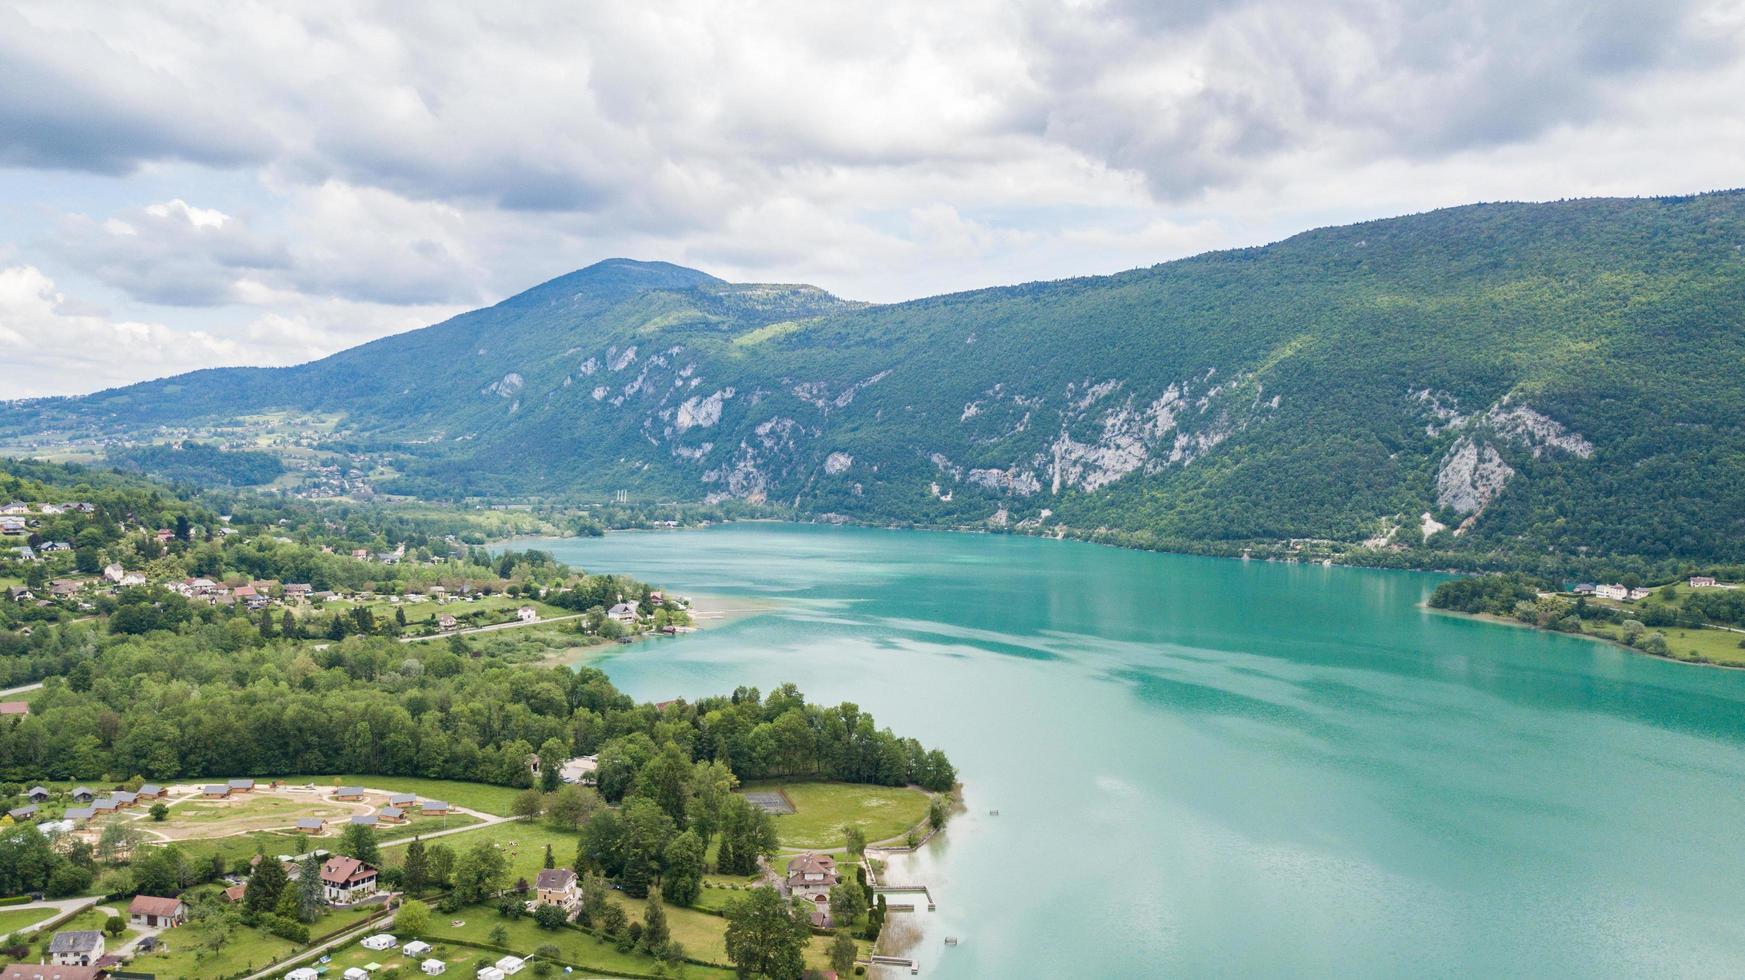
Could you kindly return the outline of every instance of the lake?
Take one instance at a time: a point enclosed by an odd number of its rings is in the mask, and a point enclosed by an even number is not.
[[[702,531],[633,533],[536,543],[578,567],[627,573],[686,594],[765,602],[768,609],[689,636],[618,647],[594,662],[639,700],[690,697],[795,681],[813,702],[853,701],[899,733],[947,750],[964,779],[967,813],[894,873],[932,886],[940,910],[915,913],[923,977],[1314,976],[1722,976],[1745,970],[1745,673],[1669,663],[1587,641],[1433,613],[1422,608],[1437,575],[1172,556],[1034,538],[744,523]]]

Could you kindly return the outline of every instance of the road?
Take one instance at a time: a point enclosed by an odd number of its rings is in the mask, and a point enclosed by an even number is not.
[[[465,629],[425,636],[403,637],[399,642],[408,643],[440,639],[455,636],[489,632],[514,628],[543,625],[582,618],[585,614],[579,613],[556,617],[539,619],[528,622],[518,620],[499,624]]]
[[[40,689],[43,687],[43,682],[39,681],[38,682],[4,690],[0,690],[0,698],[6,698],[15,695],[21,694]]]
[[[81,911],[99,902],[98,897],[76,897],[72,898],[37,901],[7,907],[7,911],[42,909],[45,913],[44,917],[31,924],[18,928],[16,932],[28,932],[37,930],[46,923],[70,912]]]

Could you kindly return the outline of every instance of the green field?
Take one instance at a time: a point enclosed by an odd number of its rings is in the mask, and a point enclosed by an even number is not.
[[[1660,631],[1666,636],[1670,657],[1681,660],[1695,660],[1734,666],[1745,666],[1745,648],[1740,645],[1745,639],[1745,634],[1719,629],[1691,629],[1668,627],[1664,628],[1651,628],[1649,632]],[[1594,629],[1593,635],[1616,640],[1619,633],[1616,627],[1602,626]]]
[[[914,788],[819,782],[796,783],[753,783],[746,786],[748,790],[784,790],[794,805],[796,813],[775,816],[774,821],[780,845],[791,848],[832,849],[843,847],[841,828],[848,824],[862,827],[869,844],[901,837],[926,818],[929,801],[927,793]]]
[[[0,912],[0,936],[8,935],[19,929],[53,917],[60,912],[51,908],[37,908],[35,909],[7,909]]]
[[[433,799],[495,815],[508,815],[512,801],[521,790],[493,785],[406,776],[348,774],[324,775],[275,776],[282,782],[311,783],[321,786],[357,785],[392,792],[415,793],[422,799]]]
[[[514,821],[442,838],[435,842],[453,849],[458,855],[484,839],[500,846],[509,862],[511,883],[520,876],[532,881],[543,867],[544,847],[550,843],[558,866],[569,866],[574,862],[579,834],[553,830],[538,822]],[[384,862],[395,867],[403,860],[405,840],[383,848]]]
[[[507,947],[524,956],[548,942],[559,947],[566,962],[607,971],[645,976],[653,974],[656,964],[649,956],[633,953],[619,953],[613,944],[573,929],[546,930],[539,927],[529,918],[504,919],[494,909],[473,905],[451,916],[433,911],[429,933],[421,938],[439,946],[449,937],[484,943],[495,926],[502,926],[509,935]],[[497,954],[451,945],[443,958],[451,964],[448,976],[470,977],[474,960],[486,956],[495,961]],[[731,970],[685,963],[682,976],[707,980],[727,980],[735,975]],[[359,947],[356,952],[369,954],[369,958],[353,960],[351,948],[334,960],[351,967],[372,961],[388,964],[390,960]],[[715,955],[705,950],[692,949],[687,942],[688,955],[701,959],[711,959]],[[626,911],[640,910],[640,903],[626,903]],[[458,927],[451,924],[458,920],[464,924]]]
[[[365,603],[377,620],[393,619],[397,610],[404,610],[409,631],[419,632],[419,627],[432,625],[439,615],[447,613],[462,621],[464,627],[474,625],[489,625],[510,620],[515,610],[527,604],[537,610],[542,620],[570,614],[567,610],[536,600],[498,595],[494,595],[471,601],[404,603],[395,604],[382,600]],[[347,612],[359,603],[347,600],[334,600],[324,603],[318,614],[328,616],[336,612]],[[478,623],[467,623],[469,617],[477,617]]]
[[[168,945],[164,949],[136,957],[129,968],[137,972],[155,974],[158,980],[194,980],[236,974],[249,969],[265,967],[270,962],[294,954],[302,947],[248,926],[237,926],[217,952],[202,959],[197,956],[194,937],[200,926],[191,924],[164,933],[161,940]],[[377,908],[330,911],[311,926],[311,935],[318,936],[346,928],[366,918]]]

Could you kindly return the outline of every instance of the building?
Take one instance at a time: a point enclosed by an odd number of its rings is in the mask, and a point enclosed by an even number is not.
[[[834,859],[828,855],[807,852],[791,860],[783,883],[784,889],[790,896],[799,897],[813,903],[821,895],[827,904],[831,888],[839,884],[841,879],[836,869]]]
[[[517,618],[520,622],[527,623],[537,622],[539,618],[537,611],[532,606],[522,606],[517,611]]]
[[[325,900],[333,904],[348,904],[375,894],[377,887],[377,869],[354,858],[336,855],[322,865],[321,874]]]
[[[21,823],[34,818],[38,812],[39,808],[35,804],[30,804],[12,809],[8,812],[8,816],[15,822]]]
[[[1629,589],[1626,597],[1628,601],[1636,601],[1647,598],[1651,593],[1651,589],[1638,587]]]
[[[404,944],[401,948],[402,954],[409,957],[416,957],[427,953],[432,948],[430,944],[419,940],[413,940]]]
[[[70,795],[72,799],[77,802],[83,802],[87,803],[95,798],[95,792],[86,787],[82,786],[74,787]]]
[[[251,778],[238,778],[228,780],[228,786],[232,792],[244,793],[251,792],[255,789],[256,781]]]
[[[499,959],[495,964],[496,969],[504,976],[514,975],[522,971],[525,967],[525,962],[522,958],[511,955],[507,955]]]
[[[210,799],[217,799],[228,798],[231,793],[231,787],[227,784],[211,784],[203,787],[202,792],[203,797]]]
[[[375,828],[378,824],[378,819],[377,815],[371,814],[355,815],[348,820],[350,824],[356,826],[365,826]]]
[[[437,976],[443,974],[446,970],[446,965],[443,961],[432,958],[423,961],[420,966],[420,970],[426,975],[433,976]]]
[[[51,796],[51,792],[44,786],[39,785],[30,788],[27,794],[28,799],[32,802],[38,803],[45,802]]]
[[[443,613],[438,616],[437,623],[440,630],[445,631],[452,631],[458,628],[458,621],[452,614]]]
[[[116,805],[117,809],[123,809],[133,806],[138,800],[138,794],[125,791],[116,791],[110,795]]]
[[[320,974],[313,968],[304,967],[296,969],[286,974],[285,980],[319,980]]]
[[[1620,584],[1599,584],[1594,587],[1593,592],[1597,597],[1620,601],[1624,601],[1628,599],[1630,592],[1628,588]]]
[[[396,793],[390,795],[388,802],[390,806],[406,809],[411,807],[416,804],[416,795],[409,793]]]
[[[187,910],[183,902],[177,898],[159,897],[142,895],[134,898],[130,904],[128,912],[130,924],[156,928],[169,928],[181,925],[186,920]]]
[[[105,950],[105,940],[102,932],[96,930],[60,931],[52,937],[49,949],[50,963],[59,966],[93,966],[103,957]]]
[[[1713,588],[1718,586],[1717,580],[1711,576],[1691,576],[1688,581],[1689,587],[1694,588]]]
[[[355,786],[343,786],[336,789],[333,795],[333,800],[354,801],[361,800],[365,793],[364,788]]]
[[[574,871],[566,868],[541,870],[537,875],[535,884],[537,904],[547,904],[560,906],[572,914],[579,909],[581,900],[578,879]]]
[[[395,823],[403,823],[406,819],[406,814],[404,810],[398,807],[389,806],[382,808],[378,813],[379,820]]]
[[[624,625],[633,625],[637,622],[638,610],[638,604],[635,600],[627,602],[620,602],[612,606],[606,613],[607,618]]]
[[[0,703],[0,716],[27,716],[30,712],[30,704],[25,701],[6,701]]]
[[[223,895],[226,901],[234,904],[240,902],[246,897],[247,884],[238,884],[224,890]]]
[[[360,946],[376,951],[383,951],[394,948],[398,945],[397,938],[391,934],[382,933],[370,936],[361,941]]]
[[[88,807],[68,808],[63,815],[63,819],[76,825],[81,825],[89,821],[94,815],[92,808]]]
[[[427,800],[420,803],[420,811],[421,815],[447,815],[451,810],[450,805],[443,801]]]
[[[153,783],[146,783],[141,785],[136,794],[139,800],[156,800],[164,797],[168,794],[163,786]]]
[[[324,818],[316,817],[298,818],[295,828],[298,832],[320,834],[326,831],[326,822]]]

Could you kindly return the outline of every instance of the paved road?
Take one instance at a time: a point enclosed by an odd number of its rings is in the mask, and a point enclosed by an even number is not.
[[[427,636],[403,637],[399,642],[406,643],[442,639],[453,636],[474,634],[521,627],[535,626],[561,622],[582,618],[585,614],[573,614],[563,616],[540,619],[529,622],[517,621],[459,630]]]
[[[38,682],[4,690],[0,690],[0,698],[21,694],[40,689],[43,687],[43,682],[39,681]]]
[[[65,899],[48,900],[26,903],[7,907],[8,911],[41,909],[45,913],[42,919],[15,930],[19,932],[34,931],[46,923],[70,912],[81,911],[97,903],[100,899],[93,897],[78,897]]]

